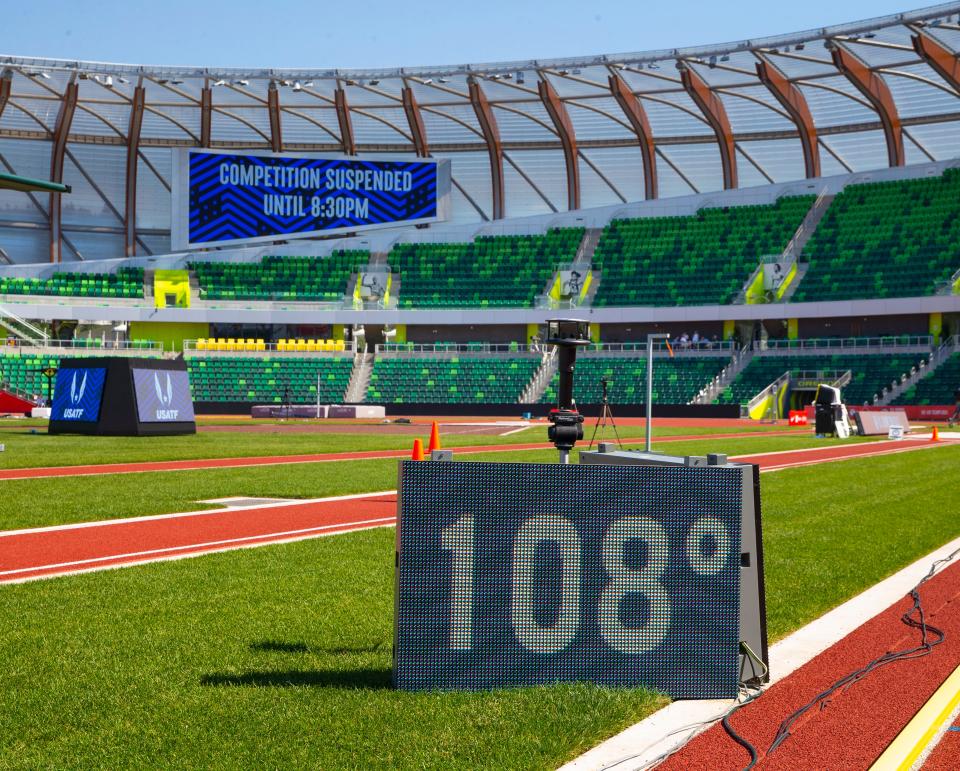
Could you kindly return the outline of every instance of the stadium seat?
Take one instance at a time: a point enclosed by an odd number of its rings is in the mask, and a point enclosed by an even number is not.
[[[838,194],[803,251],[802,260],[809,263],[806,273],[792,299],[798,302],[932,295],[960,266],[960,169],[949,169],[940,177],[851,185]]]
[[[593,266],[601,270],[601,279],[593,304],[597,306],[671,306],[725,304],[733,302],[764,255],[781,254],[815,200],[812,196],[782,197],[775,204],[702,209],[695,215],[613,220],[604,229],[594,255]]]

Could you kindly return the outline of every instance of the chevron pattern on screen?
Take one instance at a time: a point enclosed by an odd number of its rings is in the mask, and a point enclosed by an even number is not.
[[[437,217],[437,163],[430,161],[377,161],[189,152],[189,243],[199,244],[303,234],[401,222],[419,222]]]

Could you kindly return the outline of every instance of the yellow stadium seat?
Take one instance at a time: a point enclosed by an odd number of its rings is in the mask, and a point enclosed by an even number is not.
[[[266,345],[264,339],[257,339],[255,342],[255,346],[254,350],[259,351],[266,351]]]
[[[207,341],[203,338],[199,338],[196,342],[196,350],[201,351],[207,351]]]
[[[306,350],[313,352],[318,350],[318,346],[316,340],[311,339],[306,341]]]
[[[307,342],[303,339],[297,339],[295,345],[295,351],[307,351]]]
[[[227,343],[225,339],[221,338],[217,338],[217,351],[224,351],[228,350]]]
[[[334,350],[337,351],[345,351],[345,341],[341,339],[335,341],[335,345]]]

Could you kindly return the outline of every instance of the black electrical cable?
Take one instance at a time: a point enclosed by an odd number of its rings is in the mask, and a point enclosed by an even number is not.
[[[758,754],[756,749],[748,740],[737,733],[728,722],[735,712],[761,695],[762,691],[758,691],[743,701],[739,703],[725,714],[721,722],[722,726],[726,732],[734,741],[745,749],[750,755],[750,761],[748,765],[744,767],[743,771],[749,771],[754,768],[758,761]]]
[[[849,687],[880,667],[893,662],[920,658],[929,654],[933,648],[943,642],[946,635],[942,630],[927,623],[919,590],[935,574],[938,567],[951,561],[960,553],[960,548],[945,557],[934,562],[927,573],[909,592],[914,604],[901,618],[902,623],[921,631],[920,643],[914,647],[898,651],[888,652],[836,681],[806,704],[787,717],[780,725],[767,753],[771,755],[790,735],[790,729],[801,716],[814,707],[822,703],[837,691]]]

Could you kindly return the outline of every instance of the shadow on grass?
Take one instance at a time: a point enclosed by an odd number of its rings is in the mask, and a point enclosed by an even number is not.
[[[306,687],[381,690],[392,688],[392,671],[388,668],[373,668],[372,669],[330,670],[255,671],[238,674],[215,673],[202,676],[200,680],[201,685],[213,686],[280,687]]]
[[[288,642],[276,640],[264,640],[250,643],[250,650],[256,652],[305,653],[316,653],[332,655],[344,655],[370,653],[375,653],[390,649],[386,643],[378,643],[366,646],[344,646],[338,647],[310,646],[303,642]]]

